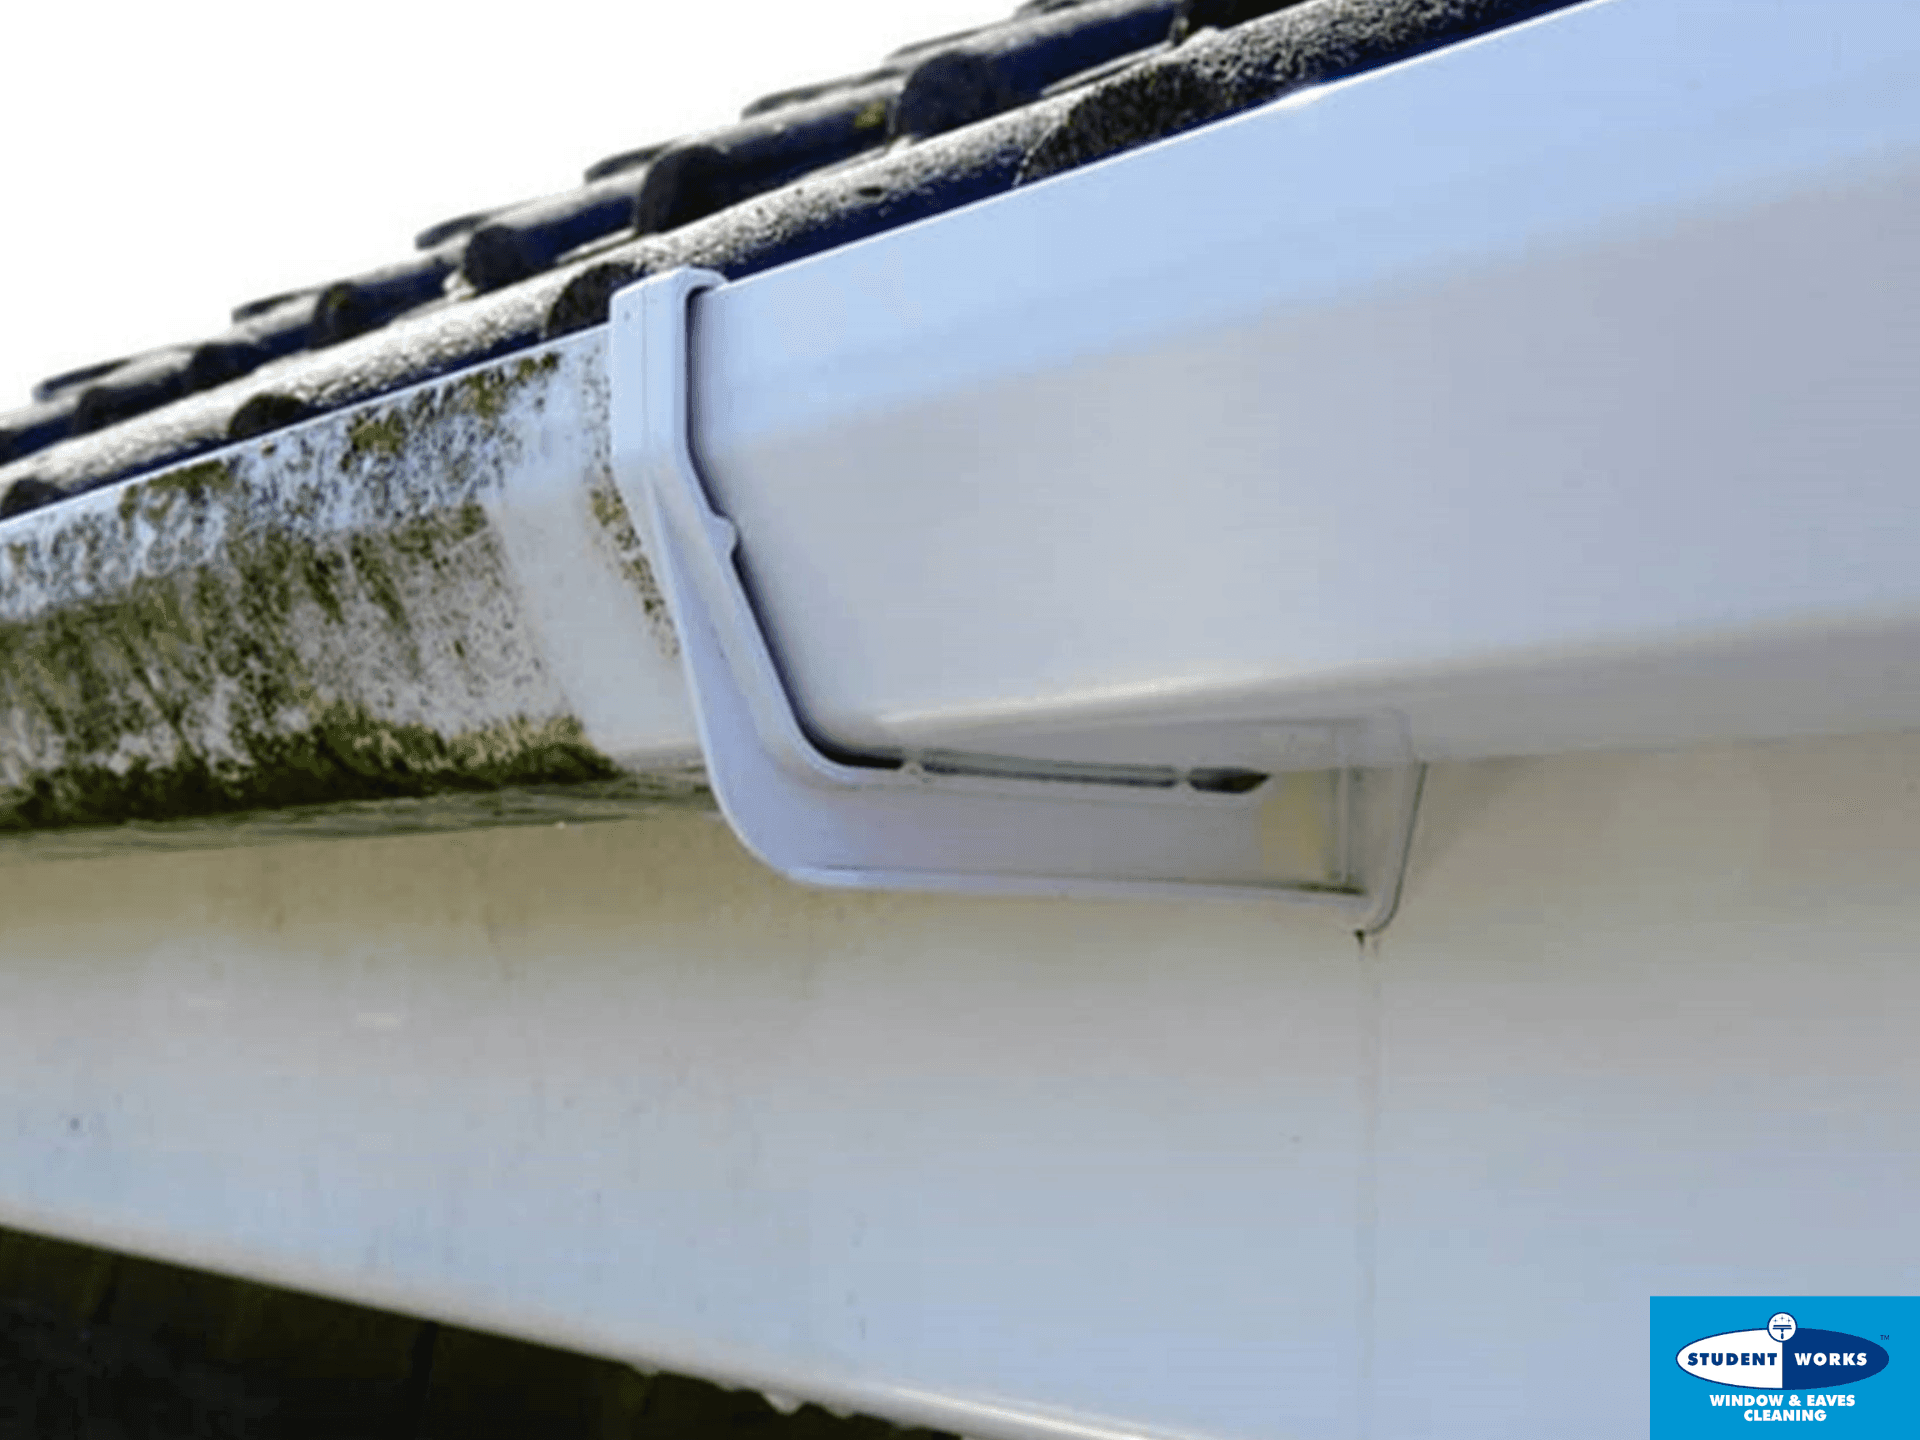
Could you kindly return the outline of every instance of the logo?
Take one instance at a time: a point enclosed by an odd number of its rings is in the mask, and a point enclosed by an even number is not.
[[[1774,1314],[1763,1328],[1726,1332],[1690,1341],[1676,1356],[1677,1363],[1689,1374],[1711,1383],[1746,1388],[1839,1389],[1876,1375],[1890,1363],[1887,1349],[1865,1337],[1829,1330],[1803,1328],[1785,1311]]]
[[[1812,1424],[1854,1440],[1920,1436],[1920,1364],[1913,1363],[1910,1343],[1920,1337],[1920,1297],[1656,1297],[1651,1303],[1650,1434],[1657,1440],[1688,1440],[1698,1436],[1753,1435],[1754,1424]]]

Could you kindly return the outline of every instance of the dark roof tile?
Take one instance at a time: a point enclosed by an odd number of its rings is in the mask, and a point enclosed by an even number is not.
[[[571,273],[559,292],[548,305],[543,320],[542,334],[544,339],[553,339],[607,322],[611,298],[616,291],[652,273],[656,267],[643,256],[620,252],[588,263]]]
[[[444,248],[314,290],[287,293],[236,307],[240,319],[231,330],[202,342],[166,348],[114,363],[88,367],[42,383],[42,387],[61,383],[50,404],[25,413],[0,433],[0,461],[16,459],[72,435],[86,435],[120,423],[194,393],[220,386],[301,349],[332,344],[383,325],[398,315],[439,298],[458,250]]]
[[[66,438],[73,433],[73,419],[80,390],[71,388],[23,409],[0,415],[0,464],[5,464],[37,452]]]
[[[780,108],[666,148],[648,167],[633,210],[632,222],[641,234],[673,229],[886,143],[889,106],[898,91],[899,81],[888,79]]]
[[[984,35],[1019,24],[1022,17],[1017,14],[1012,18],[998,20],[903,45],[888,53],[884,58],[885,62],[904,71],[907,62],[915,61],[929,54]]]
[[[266,313],[286,306],[295,300],[310,300],[316,296],[320,287],[311,285],[300,290],[281,292],[246,302],[234,307],[230,313],[230,319],[236,324],[246,322]]]
[[[1066,101],[1041,102],[968,128],[915,145],[893,149],[737,205],[690,224],[614,248],[571,271],[548,307],[545,334],[550,338],[605,321],[612,292],[655,271],[688,264],[712,268],[734,279],[834,248],[1009,190],[1028,151],[1065,112]]]
[[[1305,0],[1181,0],[1168,38],[1177,45],[1204,29],[1226,29],[1305,2]]]
[[[421,232],[422,253],[388,268],[238,306],[233,329],[205,341],[68,372],[40,383],[41,403],[0,418],[0,515],[110,483],[604,321],[611,292],[643,275],[676,265],[705,265],[737,278],[859,240],[1328,80],[1335,80],[1571,3],[1566,0],[1223,0],[1034,0],[1009,19],[897,50],[873,70],[760,98],[735,126],[609,157],[589,169],[587,184],[558,196],[459,217]]]
[[[272,358],[260,343],[242,330],[237,328],[227,334],[211,339],[193,347],[189,358],[186,382],[182,393],[193,393],[210,388],[252,372]]]
[[[622,151],[598,161],[587,168],[583,175],[583,181],[590,183],[638,168],[655,158],[670,142],[658,142]]]
[[[1042,13],[1018,25],[1004,26],[951,45],[924,57],[908,75],[890,115],[890,131],[895,136],[932,136],[1033,101],[1053,82],[1164,41],[1174,17],[1176,0],[1092,0],[1074,7]]]
[[[1272,100],[1296,90],[1350,76],[1561,7],[1572,0],[1313,0],[1224,31],[1204,31],[1182,46],[1081,93],[1066,115],[1036,148],[1021,170],[1020,183],[1034,181]]]
[[[32,398],[36,403],[51,400],[63,392],[74,391],[86,384],[130,362],[135,356],[122,356],[103,362],[97,362],[74,368],[39,381],[32,388]]]
[[[1172,48],[1170,42],[1163,42],[1131,52],[1069,75],[1046,86],[1041,93],[1043,97],[1054,97],[1098,83],[1157,56]]]
[[[284,296],[272,307],[254,312],[229,332],[260,344],[270,360],[305,348],[312,343],[312,324],[321,291],[317,288]]]
[[[460,265],[463,276],[479,291],[493,290],[548,268],[563,254],[593,240],[630,227],[635,203],[647,171],[636,167],[576,189],[511,209],[474,230],[467,238]]]
[[[511,207],[499,207],[492,210],[475,211],[438,222],[423,229],[414,238],[415,249],[424,251],[436,249],[450,241],[463,237]]]
[[[156,352],[117,369],[81,389],[73,415],[73,433],[89,434],[183,396],[194,388],[190,379],[195,346]]]
[[[187,393],[208,389],[252,372],[261,366],[308,347],[313,341],[313,319],[321,295],[317,290],[283,296],[267,310],[249,308],[248,316],[227,332],[194,346],[189,368]]]
[[[788,106],[825,98],[844,91],[855,89],[902,77],[910,67],[907,63],[885,64],[856,74],[786,89],[763,96],[742,109],[741,119],[750,119]]]
[[[254,394],[236,409],[226,427],[226,438],[237,441],[247,439],[297,423],[318,413],[314,405],[296,396],[273,390],[263,390]]]
[[[461,254],[462,244],[471,245],[471,238],[422,253],[400,262],[332,283],[321,290],[315,299],[312,318],[312,345],[331,345],[385,324],[399,315],[440,298]]]
[[[62,492],[46,482],[31,476],[24,476],[0,489],[0,520],[28,512],[62,498]]]
[[[236,381],[174,400],[94,433],[71,439],[29,462],[0,466],[0,493],[28,474],[65,495],[76,494],[185,460],[225,443],[236,415],[255,395],[271,391],[299,401],[317,415],[524,348],[540,339],[546,307],[564,280],[538,277],[521,285],[454,305],[424,306],[378,330],[327,348],[291,353]],[[275,322],[279,345],[306,332],[295,301],[261,319]]]

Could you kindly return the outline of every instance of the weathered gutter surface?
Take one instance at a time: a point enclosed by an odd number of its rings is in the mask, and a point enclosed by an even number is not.
[[[672,631],[608,467],[603,334],[569,338],[0,524],[0,836],[117,825],[128,843],[162,843],[172,822],[293,806],[350,804],[350,829],[406,828],[600,814],[696,788],[698,749],[682,691]],[[188,844],[288,830],[226,823],[185,829]],[[421,805],[425,797],[515,793],[513,802]],[[558,797],[584,785],[582,813]],[[34,853],[79,853],[40,842]]]

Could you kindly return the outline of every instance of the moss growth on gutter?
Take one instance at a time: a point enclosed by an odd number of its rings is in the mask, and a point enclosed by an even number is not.
[[[120,771],[101,763],[68,764],[34,776],[27,784],[0,791],[0,832],[164,819],[355,800],[398,798],[515,786],[612,780],[620,772],[588,743],[579,722],[569,716],[540,722],[523,718],[446,737],[424,726],[380,721],[352,705],[328,706],[314,723],[298,731],[257,738],[245,761],[212,761],[194,754],[163,765],[137,759]]]
[[[521,602],[487,504],[514,436],[504,418],[518,391],[560,364],[551,352],[425,388],[278,443],[272,461],[259,452],[193,462],[129,484],[104,503],[67,509],[8,544],[0,562],[0,832],[173,820],[256,810],[611,780],[620,772],[594,748],[522,638]]]
[[[566,405],[586,386],[589,408],[606,397],[554,350],[455,375],[210,459],[192,461],[55,509],[9,534],[0,554],[0,834],[8,853],[80,853],[163,834],[311,833],[313,816],[345,809],[357,834],[393,825],[436,828],[558,814],[622,815],[659,799],[594,748],[556,676],[513,569],[495,503],[520,465],[528,421],[549,405],[548,377],[563,377]],[[598,458],[588,497],[602,563],[619,566],[666,647],[672,630],[633,527]]]
[[[404,453],[407,437],[407,425],[401,412],[396,409],[355,417],[349,426],[347,451],[342,458],[343,468],[368,457],[398,459]]]
[[[532,382],[557,370],[560,358],[552,352],[520,359],[509,367],[480,369],[353,416],[347,425],[347,442],[339,462],[342,469],[403,460],[425,435],[449,421],[468,417],[495,428],[515,396]]]
[[[152,523],[161,524],[177,499],[196,507],[204,507],[216,496],[230,496],[238,490],[238,481],[230,465],[223,460],[207,460],[167,471],[127,487],[122,492],[117,511],[122,524],[130,527],[137,518],[145,518]]]
[[[617,774],[572,718],[513,719],[451,734],[379,718],[362,705],[325,695],[295,640],[302,626],[347,630],[353,608],[375,607],[417,664],[416,616],[403,589],[402,576],[456,572],[453,583],[496,580],[500,568],[482,507],[468,503],[448,514],[405,523],[382,535],[358,534],[317,543],[278,529],[242,530],[222,545],[221,567],[195,567],[175,577],[138,579],[110,601],[52,608],[31,620],[0,624],[0,710],[55,741],[62,763],[40,767],[0,794],[0,830],[211,814],[240,809],[432,793],[436,790],[605,779]]]
[[[0,792],[0,830],[100,824],[513,785],[608,779],[618,773],[572,718],[514,719],[453,733],[379,718],[360,703],[326,698],[296,640],[303,627],[347,630],[355,609],[374,607],[412,650],[418,646],[403,576],[457,571],[456,581],[490,583],[500,572],[482,506],[468,502],[445,514],[403,522],[386,533],[308,539],[281,528],[232,526],[213,565],[194,566],[175,576],[137,579],[110,600],[52,607],[31,619],[0,625],[0,706],[53,741],[61,763],[39,766]],[[119,514],[150,513],[155,492],[142,486],[121,497]],[[197,505],[208,503],[208,474],[173,487]]]
[[[614,551],[622,574],[635,591],[647,619],[668,654],[677,654],[679,649],[670,611],[624,500],[610,480],[592,487],[588,494],[590,512]]]

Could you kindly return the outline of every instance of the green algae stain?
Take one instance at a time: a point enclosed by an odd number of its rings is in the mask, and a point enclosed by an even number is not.
[[[555,352],[549,351],[541,355],[524,357],[518,360],[511,369],[515,385],[524,384],[538,376],[550,374],[557,370],[559,363],[559,355]]]
[[[484,534],[489,528],[488,512],[478,501],[469,500],[428,520],[415,521],[392,528],[379,538],[391,553],[418,568],[440,572],[453,562],[465,544]]]
[[[484,370],[462,377],[453,387],[450,397],[457,409],[475,415],[488,422],[496,421],[506,408],[513,388],[506,376],[497,371]]]
[[[347,565],[345,559],[333,551],[319,547],[301,547],[298,558],[299,572],[308,592],[332,624],[344,624],[345,611],[340,592],[346,580]]]
[[[591,486],[588,492],[589,507],[594,520],[613,547],[622,573],[636,592],[648,621],[673,653],[677,653],[677,640],[668,607],[625,502],[618,490],[609,480]]]
[[[334,705],[325,712],[315,730],[324,735],[331,751],[363,778],[383,788],[490,789],[511,785],[612,779],[620,772],[590,744],[580,721],[568,715],[539,721],[518,717],[444,736],[424,726],[377,721],[355,707]]]
[[[347,549],[353,573],[366,593],[385,614],[395,628],[403,631],[409,628],[408,611],[388,562],[387,547],[379,536],[357,535],[348,540]]]
[[[515,395],[529,383],[558,369],[558,354],[525,357],[509,366],[488,367],[464,374],[354,417],[349,423],[346,447],[340,463],[345,470],[366,463],[390,463],[416,457],[421,448],[436,443],[436,432],[450,419],[475,418],[494,431]]]
[[[503,593],[506,565],[464,454],[476,438],[448,422],[498,422],[516,390],[559,366],[552,352],[434,386],[346,420],[340,477],[314,452],[289,493],[270,487],[255,495],[226,460],[199,461],[129,484],[100,524],[7,549],[16,578],[69,597],[0,625],[0,720],[16,737],[0,755],[0,831],[224,816],[238,811],[602,780],[616,773],[572,719],[518,718],[451,733],[378,717],[361,696],[319,679],[371,645],[384,656],[371,673],[380,692],[434,683],[424,667],[450,646],[470,684],[478,624]],[[179,568],[116,582],[109,597],[91,598],[83,578],[126,552],[128,527],[150,525],[163,543],[198,536]],[[306,534],[350,484],[368,529]],[[619,509],[645,592],[659,594]]]
[[[363,457],[376,457],[390,460],[397,459],[405,453],[408,427],[404,416],[395,408],[357,416],[349,423],[346,453],[342,463],[348,465]]]
[[[439,793],[612,780],[621,772],[589,743],[578,720],[568,716],[538,720],[522,717],[446,736],[424,725],[386,722],[349,703],[324,706],[310,725],[282,734],[256,737],[245,760],[213,760],[191,753],[161,765],[141,758],[122,766],[83,762],[56,767],[0,793],[0,832],[158,820],[356,800],[423,797]]]
[[[449,406],[456,412],[471,414],[489,423],[497,422],[515,394],[538,376],[552,372],[558,365],[558,355],[549,353],[541,356],[523,358],[510,367],[482,369],[463,376],[453,382],[448,393]]]
[[[196,508],[204,508],[215,500],[228,498],[239,490],[239,482],[230,465],[225,460],[208,460],[194,463],[129,483],[123,489],[116,509],[122,526],[131,526],[136,518],[144,518],[157,525],[165,522],[174,504],[182,500]]]
[[[483,606],[502,575],[485,507],[470,501],[375,532],[309,540],[285,528],[229,519],[218,552],[182,572],[132,580],[109,600],[54,605],[29,618],[0,623],[0,715],[22,740],[0,759],[18,783],[0,790],[0,830],[101,824],[209,815],[251,808],[430,794],[440,790],[604,778],[614,770],[586,744],[577,722],[514,720],[452,735],[380,719],[351,700],[321,695],[308,661],[365,642],[373,610],[400,636],[399,679],[417,684],[416,628],[443,623],[447,587]],[[26,558],[29,567],[58,568],[61,552],[51,549]],[[411,615],[407,594],[419,590],[434,618]]]
[[[623,498],[615,487],[609,484],[594,486],[589,493],[590,508],[595,519],[622,548],[639,545],[638,536]]]

